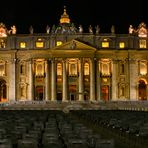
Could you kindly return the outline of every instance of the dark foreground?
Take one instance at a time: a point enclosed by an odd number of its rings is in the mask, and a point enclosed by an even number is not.
[[[148,148],[148,142],[147,140],[148,136],[148,112],[129,111],[125,111],[97,110],[83,110],[71,111],[68,113],[64,113],[63,111],[53,110],[49,110],[47,111],[43,110],[39,111],[35,110],[30,111],[16,110],[0,110],[0,148]]]

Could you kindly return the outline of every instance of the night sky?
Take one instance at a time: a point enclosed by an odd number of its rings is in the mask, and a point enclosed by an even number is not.
[[[53,24],[58,25],[60,17],[63,12],[63,8],[65,4],[67,9],[67,13],[69,14],[71,20],[77,27],[81,24],[84,28],[85,32],[88,32],[88,26],[90,25],[94,26],[99,25],[101,29],[100,32],[103,33],[109,33],[110,31],[111,25],[115,25],[116,33],[128,33],[128,28],[131,23],[136,28],[143,20],[148,26],[148,10],[144,0],[41,0],[43,1],[37,0],[17,0],[9,1],[11,0],[6,0],[1,3],[0,14],[0,22],[4,23],[8,29],[13,25],[16,25],[18,33],[29,33],[29,28],[32,24],[35,33],[44,33],[47,25],[52,26]]]

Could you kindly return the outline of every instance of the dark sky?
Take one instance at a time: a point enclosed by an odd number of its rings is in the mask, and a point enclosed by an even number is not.
[[[35,33],[44,33],[45,31],[46,25],[52,26],[53,24],[58,25],[60,17],[63,12],[64,4],[67,8],[67,12],[69,15],[72,22],[78,27],[80,23],[85,28],[85,32],[87,32],[87,29],[90,24],[94,27],[95,25],[99,24],[102,33],[106,33],[110,32],[111,25],[115,25],[116,33],[127,33],[129,25],[131,24],[136,28],[142,21],[148,24],[148,10],[144,0],[15,0],[11,1],[9,0],[5,0],[1,2],[0,15],[0,22],[4,23],[8,29],[13,25],[16,25],[18,33],[29,33],[29,28],[32,24]]]

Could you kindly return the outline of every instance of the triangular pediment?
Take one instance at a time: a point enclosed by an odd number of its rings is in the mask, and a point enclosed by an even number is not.
[[[84,43],[74,39],[70,41],[62,44],[63,45],[57,46],[54,48],[52,49],[55,50],[67,50],[69,51],[74,50],[72,51],[77,50],[90,50],[88,51],[92,50],[90,51],[96,51],[96,48],[93,47]]]

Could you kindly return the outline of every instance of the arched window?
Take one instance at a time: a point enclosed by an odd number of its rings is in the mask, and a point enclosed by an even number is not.
[[[72,76],[76,76],[78,73],[78,66],[77,59],[72,59],[72,58],[68,60],[68,67],[69,75]]]
[[[84,75],[89,75],[89,63],[85,63],[84,66]]]
[[[40,62],[39,59],[36,63],[36,76],[44,76],[45,69],[44,68],[45,64],[44,66],[44,61],[41,60]]]
[[[57,75],[62,75],[62,67],[61,63],[58,63],[57,66]]]

